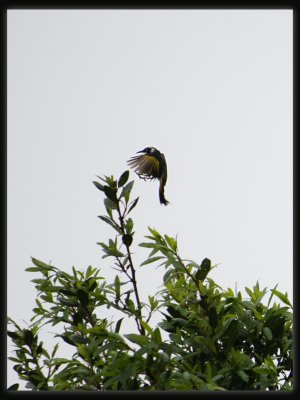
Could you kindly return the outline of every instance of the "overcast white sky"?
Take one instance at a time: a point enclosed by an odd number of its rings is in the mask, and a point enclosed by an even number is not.
[[[38,276],[24,271],[31,264],[30,255],[68,271],[73,267],[85,269],[89,265],[102,267],[101,274],[112,280],[115,274],[101,258],[101,248],[95,244],[114,236],[114,232],[96,217],[104,211],[101,193],[91,183],[97,175],[119,175],[127,169],[126,161],[145,146],[155,146],[165,154],[168,164],[168,180],[164,194],[171,203],[168,207],[160,206],[158,199],[158,182],[142,182],[132,173],[131,177],[136,179],[134,193],[141,198],[133,216],[135,221],[136,243],[142,241],[149,225],[164,234],[178,237],[181,256],[199,262],[206,257],[219,265],[210,276],[221,286],[242,289],[259,281],[262,287],[272,288],[278,283],[278,289],[292,295],[292,10],[93,10],[89,11],[9,10],[8,16],[8,315],[18,321],[31,319],[36,293],[30,280]],[[137,271],[143,301],[158,290],[165,271],[150,264]],[[137,264],[147,257],[148,251],[135,247],[135,260]],[[9,363],[8,384],[16,383],[16,375]]]

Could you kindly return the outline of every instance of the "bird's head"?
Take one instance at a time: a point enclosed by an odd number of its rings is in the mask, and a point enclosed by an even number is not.
[[[146,147],[146,148],[142,150],[137,152],[137,153],[141,153],[152,154],[156,152],[157,150],[156,148],[152,147]]]

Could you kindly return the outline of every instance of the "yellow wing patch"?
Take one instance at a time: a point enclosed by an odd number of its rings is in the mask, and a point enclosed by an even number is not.
[[[128,162],[128,163],[141,178],[148,179],[154,179],[159,177],[159,161],[154,157],[148,154],[144,154],[144,155],[132,157]]]

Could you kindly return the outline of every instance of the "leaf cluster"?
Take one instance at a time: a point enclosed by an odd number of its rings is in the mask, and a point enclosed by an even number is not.
[[[211,271],[215,268],[207,258],[198,263],[181,257],[177,239],[150,228],[145,241],[138,245],[150,251],[148,258],[142,262],[141,267],[152,268],[154,264],[165,269],[162,289],[154,296],[148,296],[148,302],[142,303],[140,299],[132,248],[134,244],[134,222],[129,215],[138,203],[138,198],[130,200],[133,181],[128,182],[130,171],[125,171],[118,180],[107,176],[94,183],[104,197],[105,215],[99,215],[100,219],[113,228],[115,235],[106,242],[99,242],[104,258],[108,258],[117,273],[113,281],[109,283],[99,273],[99,269],[90,266],[83,272],[73,267],[71,274],[34,258],[27,271],[40,275],[32,280],[38,292],[30,325],[23,329],[9,317],[8,335],[15,346],[14,357],[9,357],[20,379],[24,380],[32,390],[54,391],[61,390],[210,390],[293,390],[293,361],[292,306],[287,296],[275,288],[270,290],[260,288],[257,282],[253,288],[245,288],[246,295],[229,289],[225,290],[210,277]],[[60,326],[61,332],[55,334],[56,343],[51,352],[39,338],[41,330],[45,325]],[[132,332],[124,332],[122,322],[129,317],[134,321],[136,329]],[[59,357],[58,350],[64,350],[68,345],[74,352],[71,358]],[[160,322],[156,326],[150,320],[154,313],[160,313]],[[102,311],[112,310],[110,322],[104,317]],[[8,389],[18,390],[17,382]],[[122,316],[114,319],[114,310]]]

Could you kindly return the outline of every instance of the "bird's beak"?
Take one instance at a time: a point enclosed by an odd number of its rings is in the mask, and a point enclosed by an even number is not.
[[[143,153],[145,151],[143,150],[139,151],[136,153]]]

